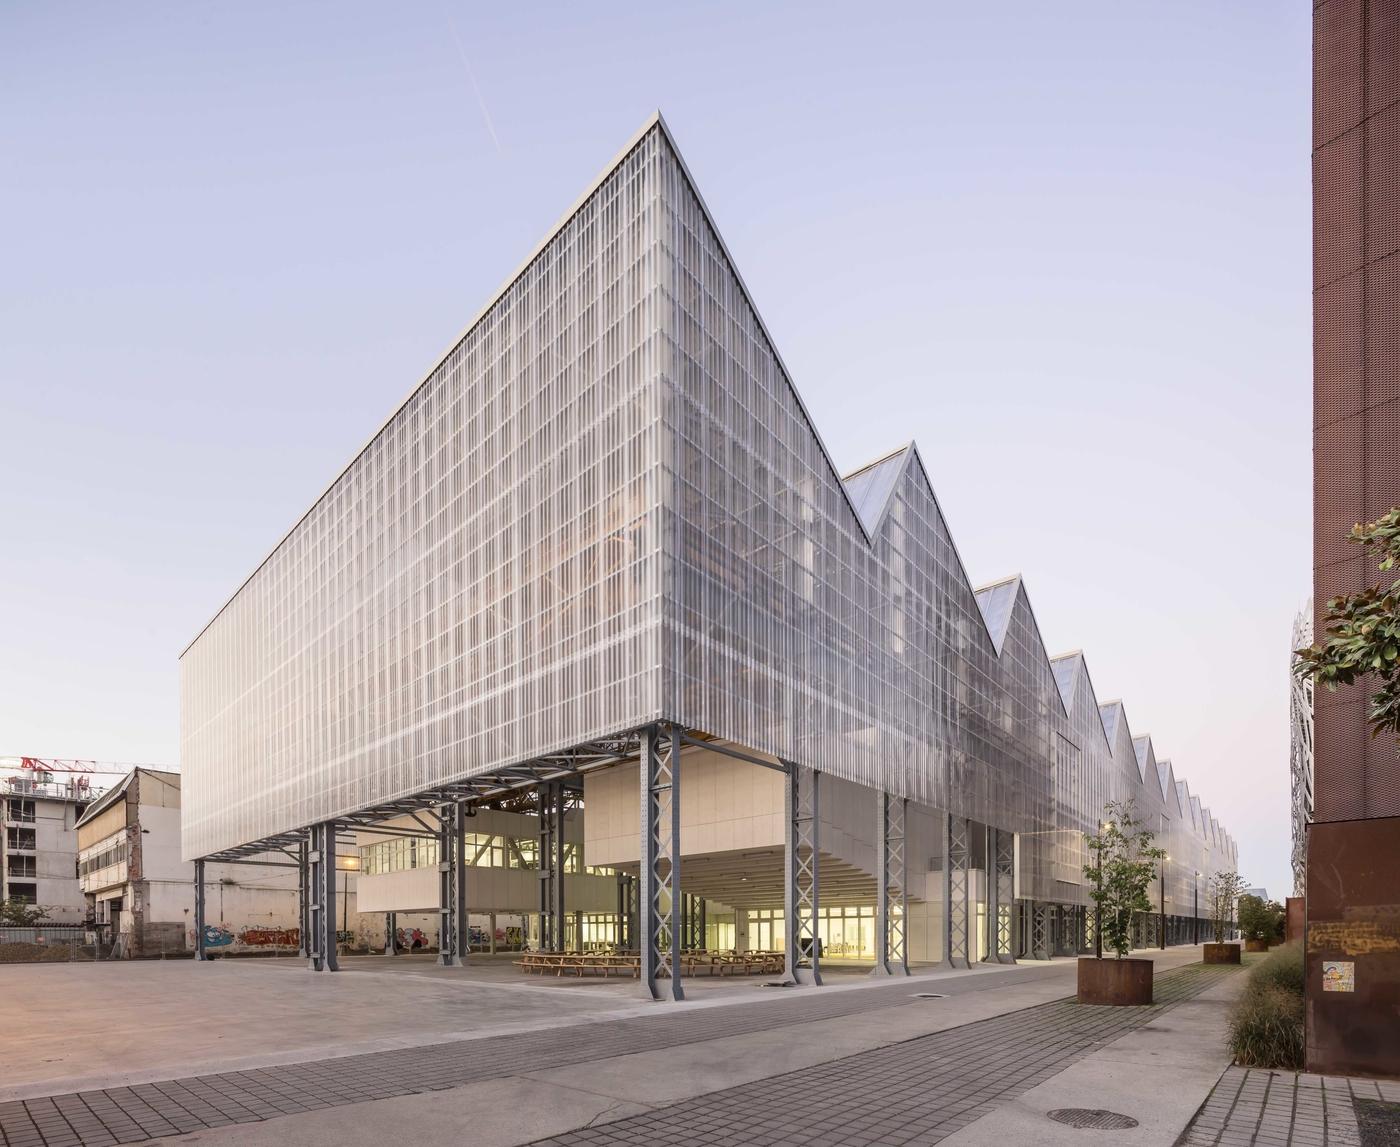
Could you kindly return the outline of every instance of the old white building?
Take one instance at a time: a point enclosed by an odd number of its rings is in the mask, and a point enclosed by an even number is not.
[[[138,767],[89,806],[77,823],[77,871],[83,897],[96,920],[110,925],[118,954],[129,957],[184,953],[194,949],[194,866],[180,857],[181,781],[180,774]],[[298,898],[296,869],[287,867],[215,865],[206,872],[206,944],[210,951],[297,950]],[[353,901],[352,873],[341,873],[347,901]]]
[[[84,900],[79,888],[76,871],[77,848],[75,826],[95,792],[83,781],[57,780],[52,774],[36,773],[6,777],[0,784],[0,810],[4,823],[0,846],[0,900],[13,900],[44,907],[51,923],[77,923],[84,917]]]

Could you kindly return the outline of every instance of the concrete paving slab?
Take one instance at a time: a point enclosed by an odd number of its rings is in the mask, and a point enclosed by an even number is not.
[[[518,1076],[429,1093],[283,1116],[277,1119],[198,1131],[154,1141],[161,1143],[197,1143],[220,1147],[286,1147],[290,1144],[333,1144],[337,1147],[382,1147],[386,1144],[409,1143],[417,1147],[515,1147],[577,1128],[594,1127],[649,1110],[645,1105],[626,1103],[604,1095]]]
[[[1228,1007],[1245,983],[1243,975],[1234,976],[1191,1001],[1182,1003],[1139,1030],[1131,1032],[942,1140],[949,1147],[999,1147],[1012,1141],[1053,1147],[1083,1147],[1088,1136],[1128,1147],[1172,1147],[1231,1062],[1226,1046]],[[1048,1112],[1065,1108],[1105,1109],[1138,1119],[1138,1127],[1107,1132],[1078,1129],[1049,1119]]]

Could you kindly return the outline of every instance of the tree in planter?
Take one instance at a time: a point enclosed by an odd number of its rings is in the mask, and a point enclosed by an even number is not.
[[[1349,685],[1368,675],[1375,683],[1368,720],[1375,738],[1388,732],[1400,746],[1400,579],[1387,588],[1381,585],[1328,601],[1322,640],[1309,647],[1295,651],[1293,671],[1333,690],[1339,685]],[[1394,569],[1400,561],[1400,507],[1396,507],[1373,522],[1354,526],[1347,540],[1381,556],[1378,567],[1382,572]]]
[[[1105,819],[1099,833],[1085,839],[1094,862],[1083,867],[1084,875],[1090,880],[1098,925],[1104,945],[1113,950],[1119,959],[1126,957],[1132,947],[1131,935],[1134,913],[1153,911],[1147,891],[1151,881],[1157,877],[1157,864],[1166,857],[1166,851],[1154,845],[1154,834],[1144,828],[1137,818],[1133,799],[1109,803],[1105,807]]]
[[[1215,944],[1225,943],[1225,935],[1228,925],[1235,917],[1236,902],[1246,886],[1245,880],[1235,870],[1216,872],[1211,878],[1210,894],[1211,921]]]
[[[40,923],[48,918],[50,914],[46,907],[19,900],[7,899],[0,902],[0,925],[15,927],[27,927]]]
[[[1272,942],[1281,938],[1284,909],[1275,902],[1266,901],[1257,896],[1246,894],[1239,897],[1237,910],[1240,929],[1246,939]]]

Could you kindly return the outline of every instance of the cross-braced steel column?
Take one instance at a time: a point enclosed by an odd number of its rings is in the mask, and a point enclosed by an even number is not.
[[[309,877],[307,954],[311,969],[318,971],[337,971],[335,907],[336,881],[336,825],[333,820],[311,826],[308,856]]]
[[[387,912],[385,916],[386,937],[384,951],[385,955],[393,956],[397,954],[397,945],[396,912]]]
[[[438,808],[439,831],[438,838],[439,897],[439,966],[463,967],[469,950],[466,891],[466,870],[464,850],[464,806],[458,801]]]
[[[206,919],[205,882],[205,861],[197,858],[194,862],[194,897],[195,960],[204,961],[208,959],[205,933]]]
[[[795,982],[817,986],[821,985],[818,916],[820,908],[818,772],[792,762],[783,762],[787,775],[786,793],[785,912],[786,935],[785,953],[786,975]]]
[[[994,879],[996,887],[996,919],[994,959],[1002,963],[1014,963],[1013,915],[1015,907],[1015,838],[1013,833],[997,829],[992,829],[994,845]]]
[[[1031,928],[1030,954],[1032,959],[1043,960],[1050,960],[1050,936],[1049,905],[1033,901],[1029,908]]]
[[[969,951],[970,925],[968,904],[969,896],[969,826],[966,818],[954,816],[950,813],[945,815],[946,838],[946,854],[944,862],[944,893],[945,961],[951,968],[969,968]]]
[[[983,827],[983,868],[986,901],[982,927],[983,962],[999,962],[997,946],[999,925],[998,916],[999,889],[996,874],[996,847],[998,830],[988,824]]]
[[[650,726],[640,735],[640,779],[642,847],[639,895],[640,976],[652,998],[661,999],[665,994],[678,1001],[684,998],[680,975],[680,934],[681,926],[679,773],[681,744],[680,729],[675,726]]]
[[[907,885],[905,855],[905,828],[907,800],[882,792],[877,794],[878,812],[877,902],[876,907],[876,960],[872,975],[908,975],[907,934]]]
[[[302,833],[298,846],[298,894],[299,944],[298,957],[309,958],[310,914],[310,874],[309,847],[307,835]]]

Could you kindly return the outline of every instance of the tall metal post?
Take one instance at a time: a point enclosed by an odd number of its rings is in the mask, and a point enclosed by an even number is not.
[[[1167,933],[1165,907],[1165,868],[1164,864],[1159,863],[1159,902],[1160,924],[1160,946],[1163,951],[1167,946]]]
[[[818,772],[793,762],[783,762],[786,772],[785,924],[786,928],[785,960],[787,977],[797,983],[821,986],[819,918],[820,906]]]
[[[966,818],[954,816],[949,812],[945,817],[947,847],[944,868],[944,888],[945,956],[948,966],[956,968],[969,968],[969,942],[970,926],[968,902],[969,898],[969,827]]]
[[[642,732],[640,749],[641,849],[639,900],[640,977],[653,999],[682,1000],[680,945],[680,826],[679,779],[681,745],[679,731],[675,726],[650,726]]]
[[[195,960],[204,961],[208,959],[205,928],[206,924],[205,878],[205,861],[197,858],[194,862],[194,900]]]
[[[1031,938],[1030,949],[1032,959],[1043,960],[1050,960],[1050,935],[1049,906],[1039,902],[1032,902],[1030,908]]]
[[[1015,886],[1015,833],[993,828],[992,832],[995,850],[995,881],[997,886],[996,901],[996,941],[995,958],[998,962],[1015,964],[1014,937]]]
[[[336,822],[330,821],[311,826],[308,854],[309,884],[307,953],[310,966],[315,971],[337,971],[335,904],[336,882]]]
[[[464,967],[469,947],[469,936],[467,924],[465,856],[464,851],[464,806],[459,802],[454,802],[439,807],[438,859],[439,881],[439,966]]]
[[[308,836],[303,832],[298,845],[298,913],[299,925],[298,954],[299,958],[309,958],[310,952],[309,942],[310,928],[310,869]]]
[[[1199,880],[1200,874],[1198,870],[1194,873],[1193,898],[1193,944],[1199,944]]]
[[[985,962],[999,962],[997,951],[997,904],[998,892],[995,867],[996,831],[991,825],[985,825],[983,835],[983,871],[986,890],[985,909],[983,923],[983,937],[985,953],[981,959]]]
[[[907,883],[905,861],[905,828],[907,800],[881,791],[877,794],[878,810],[877,824],[878,836],[876,926],[876,955],[873,975],[908,975],[907,930]]]
[[[385,955],[393,956],[397,954],[397,943],[396,912],[387,912],[385,916],[386,937],[384,951]]]
[[[555,785],[555,802],[553,844],[554,851],[550,865],[553,876],[551,887],[553,898],[551,913],[555,922],[555,933],[559,951],[567,949],[566,912],[566,828],[567,790],[561,781]],[[575,934],[575,946],[582,948],[581,934]]]
[[[565,946],[565,831],[566,791],[562,783],[552,782],[541,786],[538,797],[540,820],[539,866],[541,898],[541,948],[546,951],[563,951]]]

